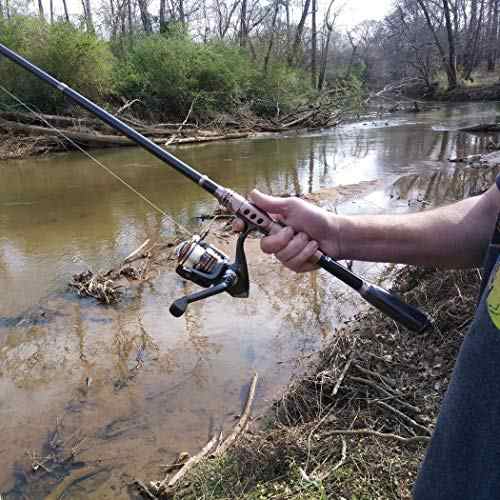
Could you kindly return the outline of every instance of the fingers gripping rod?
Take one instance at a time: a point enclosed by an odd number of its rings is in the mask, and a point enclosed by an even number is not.
[[[240,195],[219,185],[187,164],[183,162],[99,106],[44,71],[4,45],[0,44],[0,53],[56,89],[89,112],[96,116],[114,129],[120,132],[161,160],[197,184],[218,199],[220,203],[251,226],[257,229],[264,234],[273,234],[283,227],[275,221],[264,211],[253,205]],[[427,328],[430,324],[428,317],[416,308],[404,303],[396,296],[373,284],[366,281],[339,264],[334,260],[318,250],[313,258],[314,262],[329,273],[342,281],[356,291],[368,302],[399,323],[414,331],[419,332]]]

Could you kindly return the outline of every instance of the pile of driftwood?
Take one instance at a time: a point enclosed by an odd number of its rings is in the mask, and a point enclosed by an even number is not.
[[[131,140],[117,133],[99,120],[94,118],[22,113],[18,112],[0,112],[0,132],[11,138],[14,137],[21,142],[27,138],[31,141],[43,143],[43,149],[34,148],[31,154],[39,154],[48,150],[55,151],[75,148],[75,144],[81,147],[90,148],[135,146]],[[219,129],[200,129],[196,124],[183,123],[162,123],[150,125],[135,119],[121,117],[124,121],[157,144],[164,146],[207,142],[220,140],[244,138],[248,136],[248,132],[229,132]]]
[[[241,106],[234,116],[225,114],[218,114],[211,123],[200,125],[192,116],[193,104],[183,122],[173,122],[149,124],[131,115],[129,105],[124,106],[115,113],[126,123],[156,143],[163,146],[200,143],[222,140],[245,138],[256,132],[282,132],[293,129],[316,128],[323,128],[336,126],[350,110],[338,104],[336,95],[331,91],[327,91],[313,101],[300,106],[291,113],[282,114],[278,103],[276,103],[276,112],[273,118],[258,117],[249,107]],[[133,146],[134,142],[119,134],[98,119],[86,115],[66,116],[35,114],[13,111],[0,112],[0,135],[4,134],[10,140],[16,139],[21,143],[27,140],[36,145],[32,149],[24,149],[24,156],[40,154],[49,151],[58,151],[75,148],[75,144],[81,147],[92,148]],[[0,158],[5,159],[13,157],[9,150],[0,151]],[[16,145],[9,148],[20,150]],[[128,115],[121,114],[126,110]]]
[[[334,90],[324,92],[313,101],[304,104],[293,111],[288,113],[281,113],[278,101],[275,106],[275,117],[265,118],[257,116],[249,109],[245,107],[240,108],[237,115],[237,120],[227,122],[230,124],[248,130],[259,132],[266,132],[277,133],[284,132],[295,129],[315,129],[335,127],[340,124],[345,117],[349,114],[353,114],[356,110],[350,108],[344,104],[339,103]]]
[[[95,273],[89,270],[73,275],[72,280],[68,285],[81,297],[92,297],[102,304],[110,305],[119,302],[122,296],[122,290],[128,281],[146,281],[153,275],[152,271],[164,262],[170,260],[174,260],[172,249],[179,241],[175,240],[151,244],[149,238],[123,260],[120,265],[105,272]]]

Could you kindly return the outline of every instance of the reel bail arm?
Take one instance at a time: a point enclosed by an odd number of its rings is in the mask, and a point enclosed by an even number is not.
[[[174,301],[169,309],[172,315],[179,317],[185,313],[189,304],[225,292],[236,298],[245,298],[249,296],[249,277],[244,245],[246,239],[252,228],[247,225],[245,229],[239,236],[237,242],[234,262],[230,263],[228,257],[212,245],[208,244],[203,237],[195,236],[190,240],[185,241],[178,245],[176,251],[178,258],[178,264],[176,271],[180,276],[207,289],[180,298]]]

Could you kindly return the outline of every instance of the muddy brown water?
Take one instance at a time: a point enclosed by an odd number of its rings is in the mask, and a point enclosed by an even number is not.
[[[149,282],[134,287],[117,307],[105,307],[73,297],[65,288],[72,274],[88,268],[105,270],[125,257],[147,237],[155,239],[175,234],[176,228],[95,165],[75,152],[0,164],[0,490],[5,498],[44,498],[59,485],[67,498],[134,498],[133,479],[155,480],[162,477],[162,464],[169,464],[180,451],[197,452],[215,431],[231,429],[243,404],[253,371],[261,374],[254,414],[261,414],[287,383],[343,320],[364,307],[358,299],[323,273],[295,276],[259,253],[257,240],[248,241],[253,292],[247,301],[220,296],[194,305],[182,319],[171,318],[167,310],[173,299],[193,289],[167,268]],[[324,189],[324,206],[345,213],[403,212],[444,203],[475,193],[492,183],[496,169],[472,169],[448,162],[446,158],[485,151],[488,138],[456,132],[458,126],[494,120],[498,106],[493,103],[446,106],[421,114],[368,120],[320,132],[171,149],[175,154],[224,185],[244,193],[255,186],[269,193],[309,193]],[[216,205],[206,193],[137,148],[92,153],[189,229],[200,227],[195,217],[211,211]],[[381,266],[355,263],[355,270],[377,278]],[[58,464],[76,443],[79,451],[72,465]],[[220,243],[227,254],[233,252],[228,244]],[[143,366],[135,370],[138,357],[143,358]]]

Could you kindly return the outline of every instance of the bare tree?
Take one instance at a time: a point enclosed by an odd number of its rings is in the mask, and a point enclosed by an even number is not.
[[[215,23],[217,31],[217,35],[220,40],[225,38],[232,23],[233,17],[240,3],[240,0],[235,0],[229,3],[224,0],[215,0],[214,7]]]
[[[239,39],[240,47],[245,47],[247,42],[247,34],[248,36],[247,27],[247,0],[241,0],[240,24]]]
[[[43,4],[42,0],[38,0],[38,14],[41,20],[45,20]]]
[[[498,32],[499,4],[499,0],[490,0],[489,33],[489,42],[487,62],[487,71],[492,72],[495,70],[495,66],[497,54],[498,44]]]
[[[316,16],[317,4],[316,0],[312,0],[311,30],[311,81],[313,88],[316,88],[317,82],[317,63],[316,59],[317,55],[317,33]]]
[[[463,61],[464,72],[463,77],[467,80],[471,79],[471,74],[475,67],[479,59],[477,56],[480,33],[484,12],[484,8],[485,0],[480,0],[479,19],[477,13],[477,0],[471,0],[471,14],[466,36],[467,36],[466,47],[464,53],[464,63]]]
[[[269,61],[271,53],[274,40],[274,34],[276,23],[277,18],[279,10],[280,2],[279,0],[274,0],[274,11],[270,31],[269,36],[269,40],[267,49],[264,60],[263,70],[264,74],[267,74]]]
[[[87,31],[90,33],[95,33],[95,30],[93,20],[91,7],[90,2],[90,0],[82,0],[82,4]]]
[[[318,82],[318,90],[322,90],[324,86],[325,81],[327,64],[332,32],[334,26],[336,15],[333,16],[333,20],[331,20],[332,8],[335,0],[330,0],[330,2],[326,12],[324,20],[323,35],[323,41],[321,49],[320,62],[320,68]]]
[[[134,30],[133,23],[132,8],[132,4],[131,0],[127,0],[127,10],[128,26],[129,42],[131,45],[132,41],[132,37]]]
[[[140,12],[141,19],[143,26],[144,31],[147,33],[151,33],[153,32],[151,19],[147,6],[147,0],[137,0]]]
[[[450,18],[448,0],[442,0],[443,9],[446,22],[446,28],[448,39],[448,56],[440,40],[435,27],[431,18],[430,12],[424,0],[417,0],[417,1],[423,12],[428,26],[441,57],[443,66],[446,72],[448,80],[448,88],[451,90],[455,88],[457,84],[456,63],[455,48],[453,35]]]
[[[454,32],[451,20],[448,0],[442,0],[443,7],[446,24],[446,28],[448,43],[448,67],[447,71],[448,75],[448,86],[450,90],[455,88],[457,85],[456,56],[456,52]]]
[[[62,0],[64,12],[65,20],[68,23],[70,23],[69,15],[68,11],[67,2],[66,0]]]
[[[166,21],[166,0],[160,0],[159,19],[159,26],[160,32],[164,32],[166,29],[167,24]]]
[[[301,17],[296,30],[295,35],[294,41],[288,56],[288,62],[291,66],[296,59],[301,42],[303,34],[306,18],[309,12],[311,0],[305,0],[305,2],[302,11]]]

